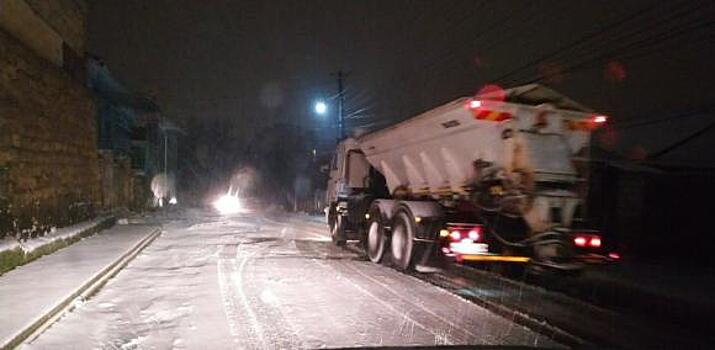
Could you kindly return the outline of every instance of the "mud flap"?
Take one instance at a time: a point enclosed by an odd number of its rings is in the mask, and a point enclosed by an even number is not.
[[[538,245],[533,246],[534,256],[530,262],[529,270],[541,273],[559,273],[571,275],[577,275],[584,269],[585,265],[577,260],[573,252],[562,243],[556,243],[552,244]]]
[[[415,262],[414,267],[416,271],[423,273],[434,273],[439,272],[447,268],[449,261],[438,249],[438,245],[434,242],[418,241],[414,243],[423,248],[416,250],[421,253],[414,257],[413,258]]]

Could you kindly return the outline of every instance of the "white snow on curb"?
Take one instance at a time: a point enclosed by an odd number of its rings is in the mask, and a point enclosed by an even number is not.
[[[0,253],[18,248],[19,246],[26,254],[30,253],[43,246],[54,242],[58,240],[62,240],[72,238],[96,226],[112,216],[103,216],[74,225],[58,229],[54,228],[47,234],[43,236],[22,241],[19,241],[13,238],[6,238],[0,241]]]
[[[0,253],[2,253],[6,251],[10,251],[20,247],[20,244],[16,239],[12,238],[5,238],[1,240],[0,241]]]

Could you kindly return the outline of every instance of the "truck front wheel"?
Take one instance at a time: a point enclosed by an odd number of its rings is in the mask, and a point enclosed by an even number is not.
[[[331,227],[331,240],[335,245],[340,247],[346,245],[345,228],[345,217],[338,214],[335,218],[333,223]]]
[[[414,221],[406,210],[399,210],[397,214],[394,216],[392,228],[391,249],[392,261],[396,268],[400,270],[408,270],[411,266],[411,262],[414,251],[414,236],[415,230]]]

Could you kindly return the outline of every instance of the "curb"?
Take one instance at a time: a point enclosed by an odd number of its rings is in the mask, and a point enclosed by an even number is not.
[[[156,227],[128,250],[121,255],[114,261],[102,269],[61,301],[45,314],[39,317],[28,326],[11,337],[10,340],[0,346],[1,350],[12,349],[22,344],[31,342],[35,339],[66,313],[74,309],[76,301],[83,301],[88,299],[103,287],[107,281],[113,277],[120,271],[147,246],[162,233],[161,227]]]
[[[76,243],[82,239],[93,235],[114,226],[117,220],[116,216],[112,215],[100,217],[95,224],[79,232],[73,236],[48,242],[35,248],[32,252],[26,252],[19,246],[13,250],[7,250],[0,253],[0,257],[9,255],[14,253],[21,256],[16,260],[14,264],[8,264],[4,265],[0,264],[0,276],[14,269],[27,264],[43,256],[48,255],[70,246]]]

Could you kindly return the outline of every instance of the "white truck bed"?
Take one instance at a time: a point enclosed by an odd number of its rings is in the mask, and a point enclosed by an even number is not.
[[[516,168],[525,169],[533,173],[537,181],[575,181],[577,175],[570,158],[589,143],[590,130],[584,128],[593,118],[593,114],[587,113],[532,107],[525,105],[485,100],[475,102],[469,98],[461,98],[392,126],[360,137],[356,140],[370,163],[384,175],[391,194],[399,186],[413,193],[429,193],[433,194],[462,193],[474,180],[474,161],[479,159],[501,166],[510,171]],[[534,132],[530,131],[538,120],[546,121],[547,125]],[[502,121],[487,120],[507,118]]]

